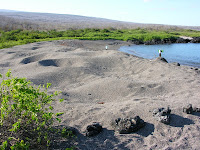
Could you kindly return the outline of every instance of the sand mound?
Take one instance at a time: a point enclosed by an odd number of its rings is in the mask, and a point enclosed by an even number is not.
[[[194,115],[182,113],[182,108],[189,103],[200,108],[199,99],[200,95],[199,91],[200,87],[200,75],[199,71],[186,66],[178,66],[168,63],[163,63],[162,60],[148,60],[120,52],[116,50],[120,46],[128,43],[117,41],[89,41],[68,40],[64,41],[40,42],[0,50],[0,73],[5,74],[10,68],[14,76],[22,77],[26,77],[37,85],[44,84],[49,82],[53,84],[49,91],[50,93],[56,90],[62,91],[60,97],[65,99],[63,103],[55,103],[55,111],[65,113],[61,116],[63,125],[75,127],[79,130],[77,141],[77,148],[86,150],[103,149],[172,149],[200,149],[200,124],[199,120],[200,114],[196,112]],[[146,122],[146,126],[135,133],[131,134],[120,134],[116,133],[110,124],[113,118],[119,118],[134,117],[136,114]],[[171,109],[171,121],[169,125],[162,124],[153,118],[152,111],[156,108],[163,107],[167,108],[168,105]],[[103,132],[93,138],[88,138],[84,136],[84,132],[87,126],[93,122],[100,122],[103,126]],[[109,50],[104,50],[107,44]],[[66,145],[62,142],[61,145]]]

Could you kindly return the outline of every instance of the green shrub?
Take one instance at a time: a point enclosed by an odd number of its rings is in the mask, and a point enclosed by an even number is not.
[[[37,88],[32,86],[30,81],[28,81],[24,78],[13,77],[9,70],[6,75],[6,80],[0,73],[0,77],[2,81],[0,89],[0,131],[1,135],[0,142],[1,144],[0,149],[6,149],[6,147],[10,147],[10,149],[17,149],[21,150],[32,149],[32,148],[37,149],[45,149],[49,146],[52,139],[50,137],[52,127],[54,120],[62,121],[57,116],[64,114],[62,113],[58,113],[56,114],[52,113],[52,108],[51,103],[56,100],[52,97],[59,95],[58,91],[51,95],[47,95],[47,90],[50,86],[49,83],[41,89],[41,86],[37,87]],[[60,136],[65,136],[72,133],[67,134],[65,129],[63,129]],[[60,101],[64,101],[61,98]]]
[[[190,30],[155,30],[138,28],[136,29],[127,29],[119,30],[110,28],[106,29],[93,29],[88,28],[84,29],[71,29],[64,31],[50,30],[52,31],[40,31],[18,30],[14,30],[3,32],[5,31],[0,30],[0,49],[5,48],[11,47],[15,45],[19,45],[36,42],[43,41],[56,40],[73,39],[94,40],[104,40],[111,39],[127,41],[128,40],[139,40],[144,42],[146,41],[150,41],[154,39],[160,40],[163,39],[167,39],[176,38],[180,36],[200,37],[200,31]]]

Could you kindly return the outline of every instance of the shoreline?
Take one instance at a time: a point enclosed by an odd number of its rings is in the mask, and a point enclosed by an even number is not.
[[[161,60],[149,60],[121,52],[117,48],[123,45],[128,45],[131,43],[116,40],[100,41],[72,40],[61,40],[57,41],[40,42],[17,46],[12,48],[2,49],[0,53],[1,58],[0,63],[0,73],[5,74],[9,68],[14,76],[25,77],[36,85],[48,83],[53,83],[48,92],[51,93],[58,91],[63,92],[57,97],[65,99],[62,103],[54,102],[54,112],[65,112],[60,118],[62,119],[61,125],[76,128],[77,132],[75,145],[78,149],[85,150],[130,149],[200,149],[199,139],[200,135],[199,128],[199,114],[193,115],[186,114],[182,112],[182,108],[188,104],[199,107],[200,71],[192,69],[187,66],[179,66],[169,63],[165,63]],[[110,124],[112,120],[121,117],[132,117],[136,115],[140,116],[146,123],[146,126],[138,131],[131,134],[120,134],[114,131]],[[156,108],[169,106],[172,111],[171,124],[167,125],[160,123],[152,116],[152,111]],[[96,136],[89,138],[85,136],[85,130],[87,126],[94,122],[99,122],[103,127],[103,132]],[[67,145],[67,140],[57,141],[61,149],[63,145]],[[106,45],[108,45],[108,50],[104,50]]]
[[[199,65],[198,61],[193,61],[192,57],[196,57],[199,55],[194,55],[189,57],[190,59],[185,60],[184,61],[185,57],[187,58],[187,56],[180,56],[185,53],[186,50],[192,50],[189,48],[191,48],[195,47],[197,43],[173,43],[171,44],[164,44],[154,45],[156,46],[152,45],[148,47],[143,44],[139,45],[133,44],[135,45],[127,45],[120,47],[119,51],[133,55],[150,60],[152,60],[156,58],[156,55],[158,58],[158,54],[153,50],[153,48],[158,49],[156,48],[161,47],[166,50],[172,51],[173,50],[169,47],[167,46],[173,46],[178,47],[179,50],[181,45],[182,49],[181,51],[178,51],[172,55],[173,54],[165,54],[164,52],[164,57],[167,59],[168,63],[177,63],[184,66],[188,66],[193,68],[195,69],[200,68],[200,63]],[[187,47],[187,46],[192,45],[194,46]],[[173,51],[177,49],[175,48],[174,48]],[[145,51],[139,51],[142,50],[142,49]],[[145,50],[150,49],[147,51]],[[194,59],[198,60],[197,58]],[[194,52],[193,50],[192,54]],[[185,48],[186,46],[187,48]],[[185,49],[183,49],[184,47]],[[139,48],[140,50],[138,50]]]
[[[183,43],[200,43],[200,37],[191,37],[182,36],[175,38],[171,38],[157,39],[153,39],[149,41],[141,41],[137,39],[132,40],[128,40],[128,42],[138,45],[143,45],[141,44],[147,45],[151,45],[164,44],[168,44]]]

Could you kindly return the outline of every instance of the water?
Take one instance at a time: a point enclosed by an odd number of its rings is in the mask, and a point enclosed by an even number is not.
[[[200,68],[200,43],[180,43],[178,44],[173,44],[155,45],[137,45],[127,46],[123,46],[119,49],[120,51],[135,55],[141,57],[149,59],[154,59],[159,56],[158,50],[160,49],[163,50],[162,57],[163,57],[169,62],[177,62],[181,64],[182,65],[186,65]]]

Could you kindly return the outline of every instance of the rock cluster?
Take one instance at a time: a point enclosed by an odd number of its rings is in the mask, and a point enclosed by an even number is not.
[[[115,131],[119,132],[121,134],[126,134],[134,132],[145,126],[145,124],[144,120],[143,120],[138,116],[133,117],[135,118],[121,118],[115,119],[112,123],[113,128],[114,126]]]
[[[190,104],[185,107],[183,107],[183,112],[187,113],[188,114],[192,114],[193,112],[192,104]]]
[[[159,121],[165,124],[169,124],[170,122],[170,118],[171,108],[170,110],[168,106],[167,110],[166,108],[158,108],[153,110],[153,116]]]
[[[145,126],[145,122],[138,116],[136,116],[132,118],[118,118],[111,122],[111,124],[116,132],[120,133],[121,134],[126,134],[130,133],[135,132],[144,127]],[[153,110],[153,117],[154,117],[160,122],[166,124],[170,124],[170,120],[171,110],[168,106],[167,108],[157,108]],[[94,136],[102,132],[102,127],[99,123],[95,122],[91,125],[88,125],[86,129],[86,136]],[[185,107],[183,107],[183,112],[188,113],[186,114],[191,114],[194,112],[200,112],[200,108],[192,107],[192,104],[190,104]]]
[[[188,114],[192,114],[194,112],[200,112],[200,108],[194,107],[193,109],[192,104],[189,104],[185,107],[183,107],[183,112],[184,112]]]
[[[200,37],[193,37],[193,39],[189,42],[194,43],[200,43]]]
[[[164,44],[179,43],[200,43],[200,37],[194,37],[190,39],[185,38],[187,39],[185,39],[180,37],[178,38],[171,38],[159,39],[155,39],[148,41],[143,42],[137,39],[127,41],[137,45],[142,44],[149,45]]]
[[[194,107],[193,110],[193,112],[200,112],[200,108]]]
[[[188,43],[192,40],[182,38],[177,38],[176,43]]]
[[[86,129],[86,136],[94,136],[98,134],[102,131],[102,126],[98,123],[94,122],[92,125],[88,125]]]

